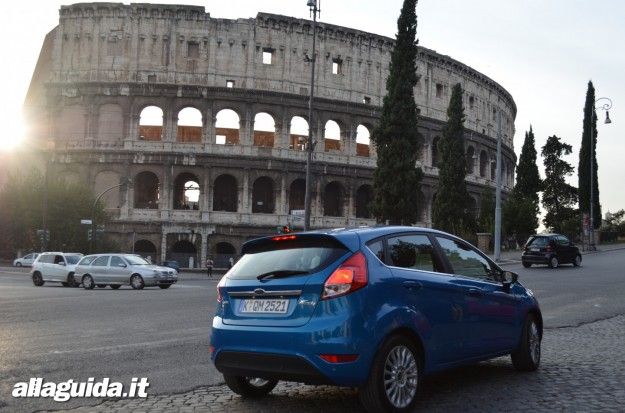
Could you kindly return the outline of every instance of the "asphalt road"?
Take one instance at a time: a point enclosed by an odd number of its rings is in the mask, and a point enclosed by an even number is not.
[[[0,410],[15,411],[68,408],[80,405],[97,404],[100,400],[75,399],[63,405],[47,399],[12,399],[11,393],[14,383],[40,376],[49,381],[86,380],[90,377],[100,378],[109,377],[113,381],[129,383],[132,377],[148,377],[150,384],[149,395],[177,393],[221,382],[221,377],[208,361],[208,339],[215,298],[216,280],[184,275],[178,284],[167,290],[155,288],[133,291],[127,287],[114,291],[109,288],[88,291],[45,284],[42,288],[34,288],[25,269],[0,268]],[[552,270],[545,267],[522,268],[519,263],[505,267],[519,273],[521,282],[533,290],[541,304],[546,326],[550,329],[583,324],[625,313],[625,250],[583,256],[585,261],[580,269],[567,266]]]

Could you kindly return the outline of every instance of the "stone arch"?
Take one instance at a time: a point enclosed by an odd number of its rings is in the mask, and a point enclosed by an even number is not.
[[[306,142],[308,138],[309,130],[309,126],[308,122],[305,118],[298,116],[294,116],[291,118],[289,132],[290,136],[289,141],[289,148],[294,150],[298,150],[302,151],[306,149]]]
[[[238,208],[238,191],[236,178],[228,174],[222,174],[216,178],[214,182],[213,201],[213,210],[216,211],[237,212]]]
[[[343,207],[344,201],[344,189],[342,184],[337,181],[333,181],[325,185],[323,201],[324,199],[323,211],[324,216],[330,216],[339,217],[344,215]]]
[[[274,213],[275,200],[274,197],[274,184],[271,178],[264,176],[254,180],[252,191],[252,213]]]
[[[473,146],[468,146],[467,150],[466,151],[466,170],[467,174],[474,174],[475,156],[475,150]]]
[[[169,254],[168,253],[169,258],[177,261],[181,267],[186,268],[190,267],[190,258],[194,258],[193,259],[194,266],[198,266],[199,262],[198,257],[198,252],[196,247],[191,241],[184,239],[176,241],[171,247]]]
[[[120,175],[118,172],[110,171],[103,171],[96,174],[95,181],[94,190],[96,194],[102,193],[108,189],[120,183]],[[102,198],[102,200],[106,209],[120,208],[120,188],[109,190]]]
[[[301,210],[305,209],[305,187],[306,183],[305,179],[295,179],[290,185],[289,190],[289,212],[293,210]]]
[[[153,106],[147,106],[142,109],[140,113],[139,126],[139,139],[149,141],[158,141],[162,140],[163,132],[163,111],[160,107],[151,105]]]
[[[490,179],[494,181],[496,180],[496,171],[497,169],[496,160],[495,158],[491,158],[490,163]]]
[[[191,107],[185,107],[178,112],[176,140],[179,142],[188,143],[198,143],[202,142],[203,126],[202,114],[197,108]]]
[[[327,152],[331,150],[341,150],[341,128],[337,121],[330,119],[325,123],[324,130],[324,139],[325,151]]]
[[[211,254],[216,267],[221,268],[229,268],[229,262],[230,258],[236,258],[236,249],[231,243],[222,241],[215,244],[213,248],[213,253]]]
[[[487,171],[488,165],[488,156],[486,151],[482,150],[480,153],[480,157],[479,160],[480,164],[480,168],[479,173],[480,173],[480,177],[486,178]]]
[[[359,156],[370,157],[370,131],[368,127],[362,124],[359,124],[356,129],[356,155]]]
[[[134,182],[134,208],[141,209],[159,209],[160,191],[159,177],[155,173],[148,171],[143,171],[135,175]]]
[[[146,259],[150,259],[153,263],[157,255],[157,249],[155,244],[148,240],[142,239],[135,241],[133,249],[134,253],[139,255]]]
[[[124,126],[123,111],[121,105],[112,103],[100,105],[98,113],[98,136],[99,140],[112,142],[122,140],[124,133]]]
[[[441,139],[439,137],[435,137],[432,141],[431,148],[431,166],[434,167],[438,167],[439,160],[439,156],[438,143]]]
[[[356,192],[355,203],[355,214],[357,218],[365,218],[369,219],[372,218],[373,191],[372,186],[368,184],[364,184],[359,187]]]
[[[87,109],[81,105],[72,105],[63,107],[58,122],[57,134],[60,140],[81,140],[85,138]]]
[[[200,180],[195,174],[188,172],[182,172],[174,180],[173,209],[192,210],[199,210],[199,201],[201,198]]]
[[[255,115],[254,120],[253,143],[254,146],[269,147],[274,147],[276,134],[275,123],[273,116],[265,112],[260,112]]]
[[[240,116],[234,109],[222,109],[216,114],[215,131],[215,144],[237,145],[240,141]]]

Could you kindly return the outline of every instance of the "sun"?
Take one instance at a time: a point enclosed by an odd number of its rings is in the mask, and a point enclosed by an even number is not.
[[[4,126],[0,135],[0,152],[10,152],[14,151],[20,147],[25,143],[26,130],[21,113],[11,115],[7,113],[3,116],[2,123]]]

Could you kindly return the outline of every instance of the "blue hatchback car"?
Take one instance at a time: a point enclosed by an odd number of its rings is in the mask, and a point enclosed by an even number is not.
[[[362,404],[369,412],[409,412],[414,405],[421,379],[428,374],[453,367],[510,354],[514,368],[531,372],[539,367],[542,332],[542,318],[539,306],[531,291],[520,284],[515,273],[503,270],[472,245],[452,235],[430,229],[411,227],[376,227],[306,232],[256,239],[244,244],[241,258],[218,284],[218,304],[212,327],[211,357],[231,390],[245,397],[261,397],[271,391],[279,380],[358,387]]]

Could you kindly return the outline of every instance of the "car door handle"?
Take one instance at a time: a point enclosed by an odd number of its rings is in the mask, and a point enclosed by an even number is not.
[[[466,295],[474,297],[478,297],[482,295],[482,290],[477,288],[471,288],[467,290]]]
[[[405,288],[410,291],[416,291],[420,290],[423,286],[420,282],[412,281],[405,281],[403,284],[404,288]]]

